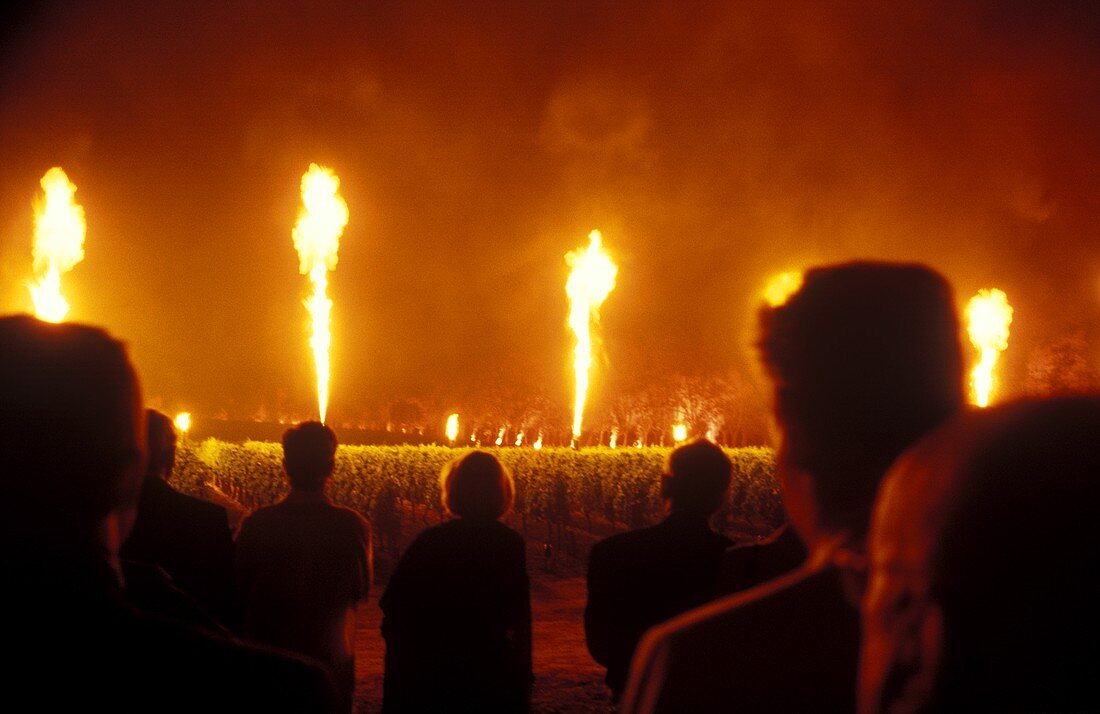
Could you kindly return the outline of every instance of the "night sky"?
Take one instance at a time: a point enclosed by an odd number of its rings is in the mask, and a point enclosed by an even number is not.
[[[854,258],[916,260],[943,271],[963,302],[981,287],[1000,287],[1017,310],[1005,368],[1019,374],[1030,350],[1078,328],[1096,331],[1100,315],[1100,3],[980,2],[644,2],[167,2],[42,2],[7,10],[0,74],[0,312],[26,311],[37,181],[51,165],[65,168],[87,213],[86,259],[64,278],[73,320],[102,324],[129,344],[150,400],[167,408],[245,416],[280,403],[305,416],[314,403],[304,298],[309,289],[291,242],[301,174],[315,161],[338,173],[351,214],[329,290],[335,304],[331,415],[351,418],[393,394],[434,395],[456,400],[504,384],[571,397],[564,256],[597,227],[621,271],[602,313],[603,360],[594,385],[638,383],[655,374],[751,368],[753,311],[761,287],[772,272]]]

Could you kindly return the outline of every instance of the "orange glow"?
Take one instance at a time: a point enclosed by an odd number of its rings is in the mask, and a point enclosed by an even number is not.
[[[618,269],[609,256],[602,248],[602,234],[594,229],[589,235],[589,246],[585,249],[578,249],[565,254],[566,263],[573,269],[566,284],[566,292],[570,302],[569,324],[577,338],[574,353],[574,367],[576,387],[572,431],[574,442],[581,434],[582,420],[589,384],[589,376],[593,358],[591,324],[598,321],[598,309],[614,287]]]
[[[186,435],[190,428],[192,423],[192,418],[190,412],[181,412],[176,415],[174,422],[176,428],[181,434]]]
[[[69,310],[69,304],[61,294],[61,275],[70,270],[84,258],[83,246],[86,232],[84,209],[74,201],[75,187],[61,168],[53,167],[39,180],[45,195],[35,205],[35,226],[33,248],[33,269],[37,279],[29,285],[35,316],[45,321],[57,323],[63,321]]]
[[[301,181],[301,194],[303,205],[292,233],[294,244],[300,258],[300,273],[309,276],[313,289],[312,296],[303,302],[311,317],[312,332],[310,341],[316,369],[318,409],[320,421],[325,422],[329,395],[330,367],[329,351],[331,344],[330,317],[333,302],[327,296],[328,272],[335,269],[340,237],[348,221],[349,216],[347,204],[338,193],[339,179],[333,172],[312,163]]]
[[[1013,316],[1013,309],[1008,303],[1006,293],[997,289],[986,290],[982,289],[968,302],[965,312],[967,318],[969,338],[980,354],[979,360],[971,372],[972,402],[980,407],[988,406],[995,381],[993,371],[1000,355],[1007,347],[1010,326]]]
[[[445,429],[446,435],[449,441],[453,443],[456,439],[458,434],[458,425],[459,413],[453,413],[448,416]]]
[[[618,427],[613,427],[611,431],[609,442],[609,447],[613,449],[617,448],[619,433]]]
[[[803,281],[802,273],[798,271],[787,271],[775,275],[770,278],[763,291],[763,297],[770,307],[778,307],[786,303],[789,298],[800,289]]]
[[[686,440],[688,436],[688,429],[687,424],[679,423],[674,425],[673,426],[673,437],[675,442],[682,442]]]
[[[543,445],[543,436],[540,430],[535,442],[533,444],[533,448],[537,450],[541,450]]]

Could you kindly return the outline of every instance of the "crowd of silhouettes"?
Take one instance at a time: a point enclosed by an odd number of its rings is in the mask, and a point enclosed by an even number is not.
[[[783,305],[762,308],[758,347],[771,382],[778,435],[777,473],[789,522],[758,544],[735,543],[711,525],[730,492],[732,464],[725,450],[702,438],[671,450],[658,485],[668,515],[657,525],[610,536],[590,548],[583,625],[589,653],[605,670],[609,698],[619,712],[755,712],[1100,711],[1100,518],[1100,396],[1015,400],[983,410],[966,408],[958,322],[952,289],[940,274],[920,264],[855,262],[814,268]],[[226,507],[176,491],[168,482],[175,464],[176,433],[169,417],[143,407],[140,381],[123,344],[96,326],[46,323],[20,314],[0,318],[0,518],[4,544],[8,704],[30,710],[353,712],[357,615],[370,593],[373,575],[371,526],[358,512],[336,505],[325,494],[336,464],[337,435],[318,421],[297,424],[283,434],[283,468],[291,490],[282,501],[248,514],[234,534]],[[492,453],[470,449],[444,467],[439,482],[447,520],[420,532],[401,555],[379,600],[385,649],[382,707],[385,712],[522,712],[530,710],[533,682],[531,593],[525,538],[502,522],[516,500],[514,478]]]

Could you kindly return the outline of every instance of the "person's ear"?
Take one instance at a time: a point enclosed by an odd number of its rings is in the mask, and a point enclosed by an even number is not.
[[[898,655],[889,677],[895,681],[894,694],[883,701],[884,708],[892,714],[902,714],[926,711],[933,705],[943,656],[944,638],[944,625],[942,608],[936,601],[929,599],[918,605],[914,605],[905,618]]]

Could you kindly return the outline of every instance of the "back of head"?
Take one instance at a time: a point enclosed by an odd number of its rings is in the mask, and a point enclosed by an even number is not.
[[[959,463],[930,561],[932,594],[943,607],[945,623],[945,655],[942,693],[950,697],[969,693],[980,702],[997,696],[1000,705],[1027,708],[1091,710],[1100,706],[1100,540],[1100,399],[1079,398],[1011,405],[992,414],[985,432],[975,441],[969,458]]]
[[[123,346],[98,328],[74,324],[48,324],[25,315],[0,318],[0,520],[8,533],[47,528],[59,537],[88,537],[112,510],[136,501],[144,450],[139,387]]]
[[[698,439],[678,447],[669,454],[662,483],[663,496],[668,499],[674,512],[687,512],[710,516],[722,506],[730,484],[732,464],[728,456],[720,447],[706,439]]]
[[[146,409],[147,458],[146,475],[164,478],[170,474],[174,464],[177,440],[176,432],[174,423],[170,417],[154,409]]]
[[[1095,710],[1100,704],[1100,610],[1100,397],[1078,397],[1039,401],[1021,401],[966,415],[945,427],[907,455],[892,469],[876,514],[874,541],[877,554],[893,554],[896,562],[886,566],[916,571],[927,596],[942,613],[942,651],[931,699],[935,706],[951,710]]]
[[[315,420],[301,423],[289,429],[283,434],[282,443],[284,454],[284,467],[293,490],[318,491],[322,490],[327,480],[331,475],[335,465],[335,454],[337,446],[337,439],[334,432],[328,427]]]
[[[758,346],[775,385],[777,415],[784,434],[784,457],[788,464],[811,475],[819,518],[862,536],[865,530],[879,479],[894,458],[926,432],[959,410],[963,403],[963,375],[957,316],[950,287],[941,275],[923,265],[855,262],[808,270],[801,288],[784,305],[762,311],[762,335]]]
[[[514,500],[514,484],[511,476],[497,458],[488,452],[474,450],[453,460],[442,469],[440,481],[443,504],[447,511],[456,517],[472,519],[497,519],[506,514],[512,507]]]

